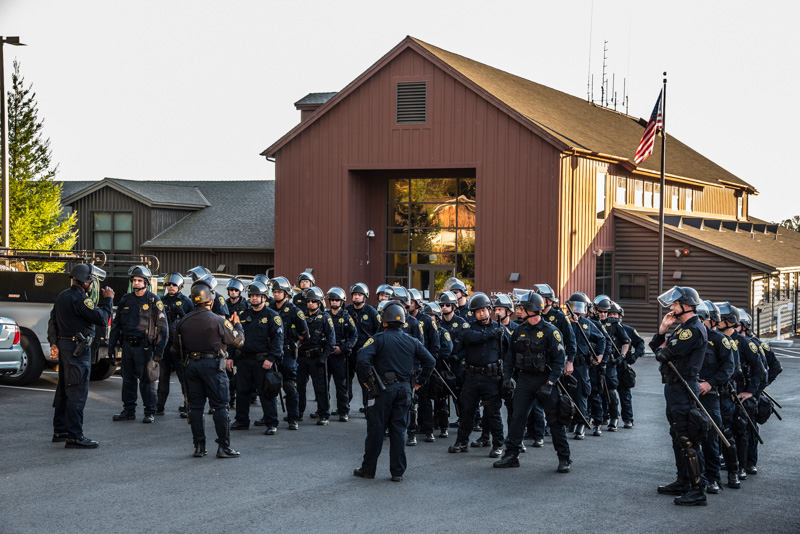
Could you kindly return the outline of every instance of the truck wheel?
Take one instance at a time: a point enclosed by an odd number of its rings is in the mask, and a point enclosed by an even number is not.
[[[23,351],[23,360],[21,368],[18,373],[1,377],[0,382],[7,385],[22,386],[30,384],[40,377],[45,366],[44,357],[41,350],[41,346],[35,338],[32,339],[27,336],[23,335],[20,340],[20,344]]]
[[[92,365],[91,369],[90,380],[96,381],[108,379],[117,369],[116,362],[111,358],[104,358]]]

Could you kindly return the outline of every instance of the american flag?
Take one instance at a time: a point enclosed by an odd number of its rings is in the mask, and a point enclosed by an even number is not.
[[[661,105],[663,89],[658,98],[635,154],[634,163],[639,165],[652,154],[657,130],[663,129],[663,110]]]

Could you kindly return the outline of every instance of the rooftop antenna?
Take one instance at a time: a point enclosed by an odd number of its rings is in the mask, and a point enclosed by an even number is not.
[[[590,14],[590,22],[589,45],[588,62],[587,85],[587,98],[590,103],[593,99],[592,91],[593,79],[591,73],[591,48],[592,40],[593,18],[593,0],[592,0]]]
[[[625,107],[625,113],[627,116],[628,112],[627,96],[626,89],[626,78],[623,78],[623,92],[622,103]]]
[[[607,97],[608,89],[607,85],[608,83],[606,72],[607,64],[607,52],[608,50],[607,46],[608,42],[607,39],[604,43],[603,61],[602,70],[601,93],[601,105],[608,107],[608,95]]]
[[[612,89],[613,101],[614,109],[616,112],[617,104],[617,94],[615,88],[615,73],[613,73],[612,76]]]
[[[628,49],[627,68],[626,77],[630,75],[630,71],[631,37],[632,13],[632,2],[629,2],[629,14],[628,45]],[[626,92],[623,97],[625,108],[625,112],[628,116],[628,96]]]
[[[592,73],[591,78],[591,102],[594,103],[593,91],[594,87],[594,78]]]

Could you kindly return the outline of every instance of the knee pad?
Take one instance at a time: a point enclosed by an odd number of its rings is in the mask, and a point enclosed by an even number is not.
[[[219,408],[214,410],[213,419],[215,422],[225,422],[228,420],[229,416],[227,408]]]

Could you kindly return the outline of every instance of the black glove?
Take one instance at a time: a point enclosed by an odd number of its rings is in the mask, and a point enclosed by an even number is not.
[[[553,385],[548,383],[544,383],[541,387],[537,395],[539,401],[543,404],[549,402],[550,397],[553,389]]]
[[[661,350],[656,353],[655,358],[658,362],[665,363],[669,362],[668,355],[664,350]]]
[[[506,332],[506,330],[504,326],[497,326],[499,327],[495,328],[493,333],[495,338],[501,339]]]
[[[502,381],[501,392],[501,397],[506,400],[510,400],[513,398],[516,382],[512,379],[505,379]]]
[[[632,354],[627,355],[624,360],[627,364],[631,365],[635,363],[635,359]]]

